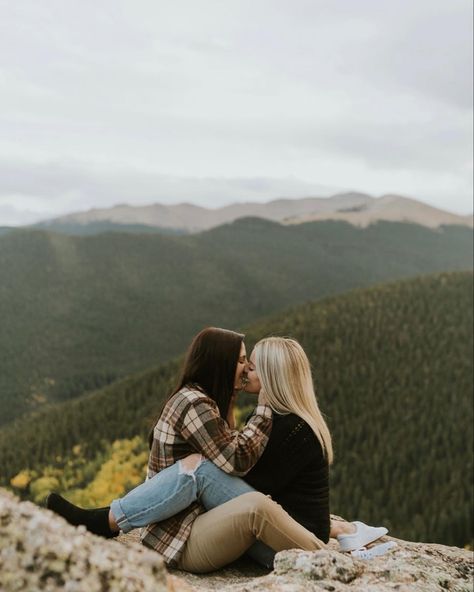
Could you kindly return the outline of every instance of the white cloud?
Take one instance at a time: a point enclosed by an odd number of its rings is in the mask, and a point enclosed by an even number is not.
[[[100,207],[117,199],[158,200],[166,187],[172,200],[188,190],[185,200],[217,204],[234,199],[269,199],[307,185],[353,188],[375,194],[394,192],[424,198],[439,206],[465,213],[472,210],[472,6],[470,0],[418,0],[401,2],[373,0],[227,0],[177,0],[171,4],[152,0],[110,0],[67,3],[60,0],[3,2],[0,26],[0,159],[11,172],[0,190],[3,201],[25,199],[33,210],[42,210],[47,198],[58,213],[84,200]],[[248,179],[269,179],[272,190],[241,192]],[[203,183],[188,183],[189,179],[221,179],[222,193]],[[284,179],[302,179],[289,185]]]

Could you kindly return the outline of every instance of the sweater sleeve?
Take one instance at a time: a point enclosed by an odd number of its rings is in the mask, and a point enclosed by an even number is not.
[[[286,489],[292,482],[313,460],[314,456],[307,453],[316,446],[320,446],[309,426],[303,422],[299,422],[292,430],[283,437],[272,436],[262,457],[250,472],[246,475],[245,480],[257,490],[270,495],[277,495],[282,490]]]
[[[243,476],[251,469],[261,456],[268,441],[272,425],[272,410],[266,405],[258,405],[255,410],[241,431],[231,430],[218,411],[205,397],[191,402],[181,419],[180,426],[181,435],[189,444],[193,448],[211,461],[225,472],[232,475]]]

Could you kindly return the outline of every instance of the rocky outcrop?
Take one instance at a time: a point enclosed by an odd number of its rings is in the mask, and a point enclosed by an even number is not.
[[[208,577],[188,575],[179,571],[179,576],[201,592],[217,591],[222,592],[434,592],[474,592],[474,560],[472,552],[454,547],[433,544],[411,543],[398,540],[396,548],[385,555],[369,561],[355,560],[351,556],[339,553],[336,549],[336,544],[330,545],[327,551],[307,552],[297,550],[285,551],[277,553],[274,572],[258,577],[248,569],[255,569],[244,562]]]
[[[474,560],[472,551],[440,545],[397,541],[397,547],[384,556],[368,561],[357,560],[338,552],[334,543],[325,550],[316,552],[292,550],[279,553],[276,558],[274,572],[268,573],[249,562],[241,561],[217,573],[198,576],[181,572],[168,574],[159,555],[141,546],[135,536],[120,537],[119,541],[106,541],[88,533],[82,527],[74,528],[55,515],[28,502],[21,502],[11,494],[0,489],[0,591],[5,592],[21,591],[112,592],[126,591],[181,592],[201,591],[240,592],[437,592],[472,592],[474,588]]]
[[[136,591],[164,592],[172,589],[172,582],[168,582],[164,563],[159,555],[138,545],[130,546],[121,545],[115,541],[107,541],[90,534],[83,527],[75,528],[66,523],[63,519],[29,502],[21,502],[12,495],[0,489],[0,591],[5,592],[29,591],[102,592],[131,592]]]
[[[291,581],[303,586],[300,590],[305,590],[342,592],[348,590],[352,592],[410,592],[433,591],[472,592],[474,571],[472,553],[456,548],[447,547],[442,545],[409,543],[400,540],[396,548],[381,557],[367,561],[355,560],[336,551],[321,551],[317,553],[298,552],[294,550],[281,553],[276,558],[274,574],[267,580],[272,587],[283,581],[287,583]],[[274,589],[262,587],[258,590]]]

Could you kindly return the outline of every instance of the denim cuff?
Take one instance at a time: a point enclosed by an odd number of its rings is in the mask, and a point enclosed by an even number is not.
[[[115,500],[113,500],[110,506],[110,509],[114,517],[117,524],[122,532],[127,533],[131,531],[134,527],[130,525],[130,524],[122,509],[119,498]]]

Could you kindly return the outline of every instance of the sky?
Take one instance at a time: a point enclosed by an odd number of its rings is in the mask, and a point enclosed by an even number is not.
[[[215,208],[236,201],[266,201],[281,197],[322,197],[351,189],[376,196],[390,193],[408,196],[456,213],[472,213],[472,125],[472,0],[187,0],[40,0],[0,0],[0,225],[21,225],[71,212],[123,203],[136,204],[189,202]]]

